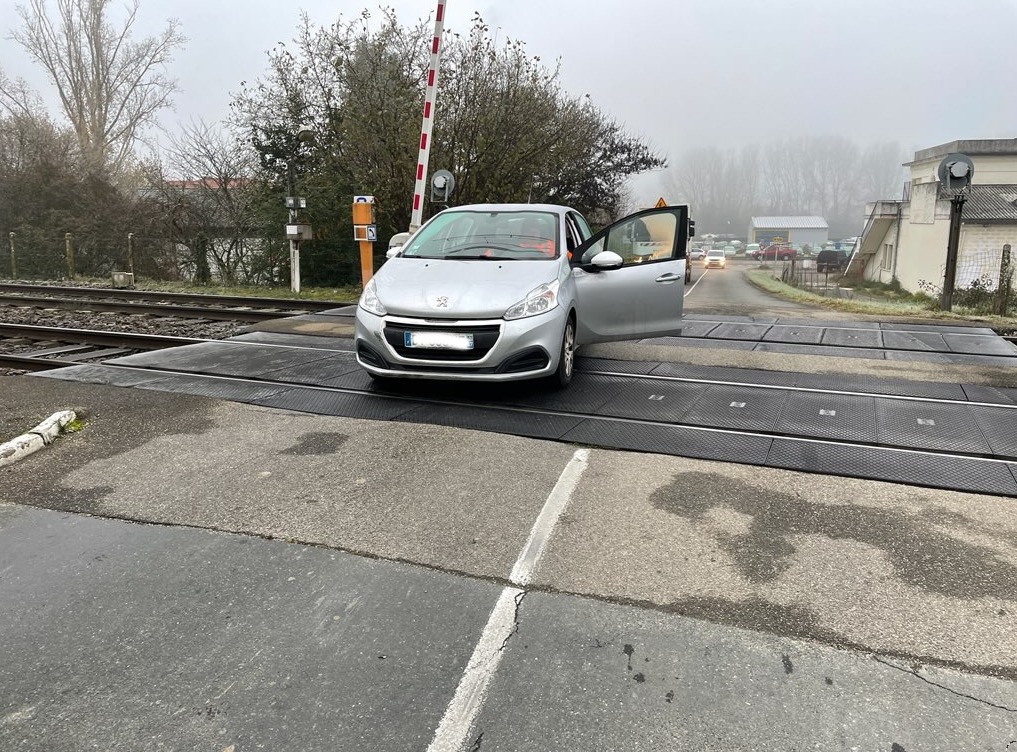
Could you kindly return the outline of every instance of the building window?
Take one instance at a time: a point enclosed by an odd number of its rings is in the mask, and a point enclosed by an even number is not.
[[[881,260],[881,269],[885,271],[892,271],[893,265],[894,248],[893,244],[887,243],[883,245],[883,252]]]

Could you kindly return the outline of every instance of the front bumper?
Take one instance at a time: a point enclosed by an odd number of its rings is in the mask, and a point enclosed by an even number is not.
[[[358,364],[374,376],[390,378],[450,380],[500,382],[539,378],[553,374],[557,368],[567,311],[560,306],[547,313],[513,321],[498,319],[470,320],[439,320],[389,315],[382,318],[357,307],[354,341]],[[421,331],[473,333],[477,350],[472,352],[405,348],[400,345],[404,331]]]

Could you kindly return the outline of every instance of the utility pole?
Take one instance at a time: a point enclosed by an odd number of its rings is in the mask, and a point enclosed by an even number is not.
[[[285,200],[288,211],[288,223],[286,227],[286,235],[289,241],[290,257],[291,291],[298,295],[301,288],[300,265],[300,241],[304,238],[312,238],[312,228],[308,225],[299,223],[299,209],[306,209],[306,199],[296,195],[296,159],[302,146],[314,141],[315,133],[311,125],[301,125],[296,132],[297,142],[286,162],[287,178],[287,195]]]
[[[9,234],[10,249],[11,271],[11,275],[12,279],[17,279],[17,267],[15,251],[15,232],[11,231]]]
[[[297,226],[298,210],[301,199],[296,196],[295,181],[295,158],[291,156],[287,161],[287,182],[288,188],[287,193],[288,221],[287,235],[289,239],[291,287],[292,293],[299,294],[301,287],[299,248],[300,236],[299,231],[290,230]]]
[[[951,199],[950,222],[944,280],[941,302],[941,310],[948,311],[952,310],[952,300],[955,282],[962,214],[966,196],[962,194],[956,194]]]

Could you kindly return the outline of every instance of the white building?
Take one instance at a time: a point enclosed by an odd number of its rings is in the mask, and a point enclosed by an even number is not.
[[[817,216],[772,216],[770,217],[752,217],[747,235],[749,243],[759,243],[763,248],[775,241],[800,247],[807,245],[814,249],[821,248],[829,240],[829,227],[825,218]]]
[[[911,162],[904,164],[910,171],[902,200],[880,200],[866,205],[867,221],[848,268],[848,274],[858,274],[869,280],[891,283],[896,278],[907,291],[934,291],[943,288],[951,204],[938,179],[938,169],[943,158],[952,153],[961,153],[972,159],[974,170],[970,192],[963,207],[955,288],[964,289],[980,278],[992,290],[998,285],[1003,244],[1017,248],[1017,139],[960,140],[918,151]]]

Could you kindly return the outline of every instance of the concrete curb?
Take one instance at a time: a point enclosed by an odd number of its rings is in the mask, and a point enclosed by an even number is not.
[[[51,443],[61,431],[65,427],[76,419],[74,411],[66,410],[54,414],[30,431],[12,440],[0,444],[0,467],[11,464]]]

